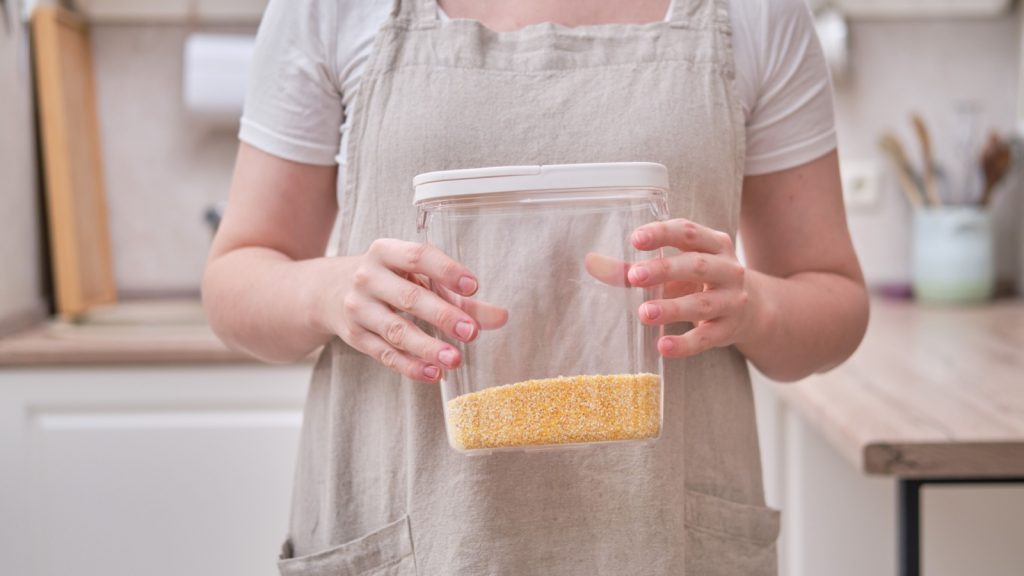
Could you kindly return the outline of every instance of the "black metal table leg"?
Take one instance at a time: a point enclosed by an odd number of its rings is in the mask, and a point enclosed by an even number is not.
[[[922,481],[911,479],[898,479],[898,538],[899,542],[898,555],[898,576],[920,576],[920,490]]]
[[[898,478],[898,572],[899,576],[921,576],[921,488],[927,484],[1024,484],[1024,477],[1013,477],[971,478],[934,478],[918,479]]]

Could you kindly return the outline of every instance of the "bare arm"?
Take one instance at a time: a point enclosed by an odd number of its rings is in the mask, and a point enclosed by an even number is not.
[[[810,163],[781,172],[745,178],[740,227],[749,267],[745,268],[738,263],[730,237],[683,219],[643,226],[634,233],[633,242],[641,250],[673,245],[683,254],[635,264],[628,273],[631,283],[638,286],[669,282],[666,286],[697,283],[699,291],[687,294],[669,293],[663,301],[645,303],[640,310],[641,320],[648,323],[695,322],[696,328],[681,336],[665,336],[659,342],[659,351],[669,357],[691,356],[717,346],[736,345],[756,367],[774,380],[791,381],[834,367],[851,355],[863,337],[868,319],[868,303],[863,278],[846,226],[836,152],[831,153]]]
[[[214,331],[229,345],[267,361],[283,362],[301,359],[326,342],[332,334],[314,314],[320,296],[311,288],[323,285],[329,272],[327,260],[322,258],[338,208],[335,195],[336,168],[295,163],[272,156],[243,143],[240,147],[229,197],[229,205],[210,252],[203,281],[203,303]],[[335,267],[345,267],[345,261],[337,261]]]
[[[465,311],[410,279],[422,275],[454,294],[469,296],[477,291],[477,281],[471,272],[436,249],[420,244],[390,239],[378,239],[365,254],[328,258],[323,255],[338,208],[335,197],[336,168],[295,163],[269,155],[243,143],[239,152],[227,210],[211,250],[203,280],[203,302],[214,331],[231,346],[267,361],[285,362],[301,359],[336,335],[355,348],[409,378],[430,382],[439,380],[442,369],[455,367],[462,361],[456,348],[427,335],[400,312],[421,318],[455,339],[472,340],[481,328],[499,327],[507,318],[504,311],[478,323],[471,300],[464,300]]]
[[[760,312],[751,323],[750,335],[738,344],[741,351],[765,374],[780,381],[796,380],[812,373],[833,368],[851,355],[860,343],[867,326],[868,302],[863,276],[847,228],[836,152],[793,170],[746,178],[741,215],[741,233],[749,269],[750,290]]]

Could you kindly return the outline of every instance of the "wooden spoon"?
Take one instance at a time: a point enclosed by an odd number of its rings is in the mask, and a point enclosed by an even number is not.
[[[929,202],[932,206],[938,206],[942,203],[938,191],[935,174],[936,172],[936,166],[931,146],[930,134],[921,116],[915,113],[910,117],[921,146],[924,164],[923,175],[924,188]]]
[[[919,189],[912,174],[912,170],[902,145],[892,133],[886,132],[880,137],[879,146],[896,164],[898,177],[905,196],[914,208],[919,208],[923,206],[924,202]]]
[[[984,175],[984,187],[978,203],[982,206],[987,206],[991,201],[995,189],[1008,172],[1011,164],[1011,151],[1009,143],[992,132],[983,150],[980,161]]]

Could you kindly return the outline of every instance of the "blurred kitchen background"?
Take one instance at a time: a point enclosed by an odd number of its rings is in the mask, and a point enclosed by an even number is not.
[[[213,225],[228,193],[248,57],[265,0],[72,0],[61,13],[29,0],[0,0],[0,373],[0,544],[5,574],[270,575],[286,529],[290,486],[309,364],[262,367],[222,348],[203,323],[197,292]],[[871,332],[854,361],[834,372],[791,387],[756,381],[768,504],[784,509],[779,565],[784,576],[881,576],[912,573],[914,542],[921,541],[922,572],[931,576],[1024,575],[1024,317],[1018,294],[1024,291],[1024,190],[1020,138],[1024,133],[1022,10],[1013,0],[827,0],[812,3],[833,72],[839,145],[850,226],[868,281],[876,294]],[[934,183],[944,202],[981,194],[987,177],[981,157],[989,146],[990,207],[951,217],[939,260],[961,262],[969,287],[926,292],[935,256],[914,253],[911,199]],[[911,117],[917,114],[928,132],[935,168],[929,170]],[[893,155],[893,139],[905,149],[906,165]]]

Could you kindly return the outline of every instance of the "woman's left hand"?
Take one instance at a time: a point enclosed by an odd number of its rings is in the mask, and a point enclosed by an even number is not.
[[[631,286],[644,288],[663,284],[663,299],[644,302],[638,310],[642,323],[663,325],[690,321],[695,327],[681,336],[667,335],[659,339],[657,346],[663,356],[676,358],[692,356],[713,348],[732,345],[742,340],[753,316],[746,269],[737,259],[732,238],[727,234],[684,219],[675,219],[641,226],[631,234],[631,242],[638,250],[649,251],[664,248],[675,248],[682,252],[631,264],[626,276]]]

